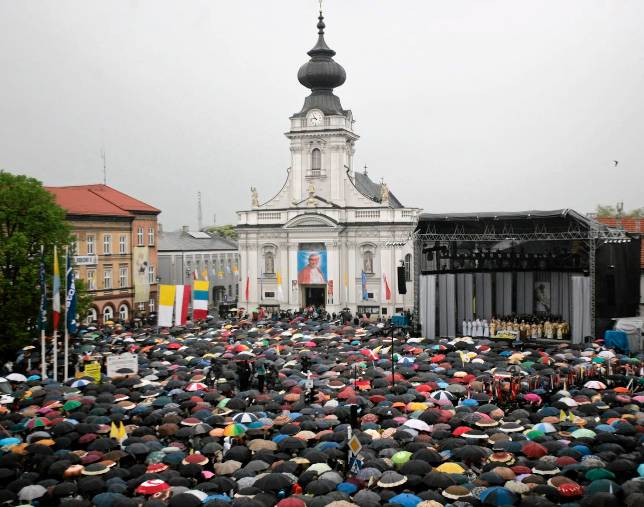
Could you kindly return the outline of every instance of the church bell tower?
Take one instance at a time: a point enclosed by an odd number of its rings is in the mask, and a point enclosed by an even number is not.
[[[318,19],[318,39],[316,44],[308,53],[310,60],[301,66],[298,72],[298,79],[301,84],[311,90],[310,96],[306,97],[302,109],[290,117],[291,127],[285,136],[290,140],[291,162],[290,186],[289,191],[292,203],[298,203],[308,199],[309,204],[344,206],[346,202],[345,189],[345,180],[348,172],[352,171],[352,160],[355,141],[360,138],[353,130],[353,119],[351,111],[343,109],[339,99],[333,92],[334,88],[341,86],[346,81],[346,73],[343,67],[334,61],[335,51],[328,47],[324,38],[324,18],[321,10]]]

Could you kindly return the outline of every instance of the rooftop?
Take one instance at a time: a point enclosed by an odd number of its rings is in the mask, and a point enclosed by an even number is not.
[[[157,248],[159,252],[168,251],[224,251],[237,250],[238,247],[236,241],[215,234],[196,231],[163,231],[159,233],[159,242]]]
[[[57,203],[66,210],[69,215],[132,217],[137,213],[150,214],[160,214],[160,210],[104,184],[55,187],[44,187],[54,195]]]

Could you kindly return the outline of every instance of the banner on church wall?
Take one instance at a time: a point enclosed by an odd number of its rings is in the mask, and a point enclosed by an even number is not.
[[[148,303],[150,298],[149,267],[149,252],[148,247],[142,246],[137,246],[133,248],[133,258],[134,264],[133,268],[134,280],[134,287],[135,291],[134,298],[134,303]]]
[[[300,244],[298,250],[297,256],[298,266],[298,284],[323,284],[327,283],[327,252],[324,244]]]

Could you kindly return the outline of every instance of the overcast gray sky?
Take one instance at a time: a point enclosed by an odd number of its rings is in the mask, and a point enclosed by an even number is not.
[[[644,1],[640,0],[325,0],[327,40],[347,72],[347,82],[335,91],[345,108],[352,109],[361,139],[356,146],[355,167],[366,165],[375,181],[382,176],[402,202],[432,212],[572,208],[586,213],[599,204],[623,200],[627,209],[644,206]],[[307,90],[297,82],[296,73],[316,39],[316,0],[30,0],[0,0],[0,168],[35,176],[50,186],[102,182],[101,147],[107,152],[108,184],[162,209],[161,221],[167,229],[197,222],[197,191],[202,190],[205,221],[231,222],[237,219],[233,211],[250,207],[250,185],[256,186],[262,200],[273,195],[282,185],[289,164],[288,117],[300,109]]]

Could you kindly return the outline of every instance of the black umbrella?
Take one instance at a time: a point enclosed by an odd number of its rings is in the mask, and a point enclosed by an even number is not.
[[[277,492],[281,490],[285,490],[291,487],[292,483],[291,479],[287,476],[282,474],[276,473],[271,473],[266,475],[255,481],[254,486],[266,492]]]
[[[429,473],[423,477],[423,482],[427,487],[437,489],[445,489],[450,486],[457,484],[456,480],[449,474],[434,471]]]
[[[336,486],[334,482],[327,480],[323,479],[320,479],[309,482],[305,489],[305,493],[316,496],[320,496],[325,495],[330,492],[335,490]]]

